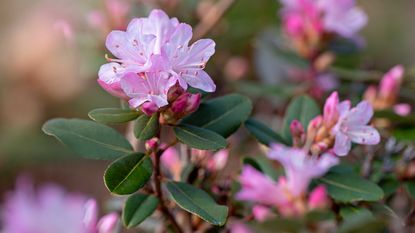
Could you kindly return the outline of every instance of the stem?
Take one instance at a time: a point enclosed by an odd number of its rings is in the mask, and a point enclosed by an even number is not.
[[[163,193],[161,187],[161,182],[160,182],[162,178],[160,166],[160,157],[164,151],[163,150],[159,150],[154,154],[155,160],[155,172],[154,179],[156,195],[158,197],[160,204],[162,213],[168,218],[172,225],[174,229],[177,233],[183,233],[179,225],[164,203]]]

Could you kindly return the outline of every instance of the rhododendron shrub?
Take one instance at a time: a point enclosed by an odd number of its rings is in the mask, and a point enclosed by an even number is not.
[[[108,160],[109,164],[104,174],[104,184],[110,193],[123,197],[122,221],[125,228],[136,228],[153,232],[261,232],[353,232],[364,229],[368,232],[380,232],[389,221],[405,224],[389,205],[393,193],[401,186],[408,197],[413,198],[414,193],[413,150],[393,138],[394,119],[411,121],[411,106],[400,99],[400,92],[405,74],[405,68],[399,64],[383,75],[365,80],[354,90],[346,91],[338,85],[354,87],[356,73],[338,66],[337,60],[342,58],[342,51],[335,49],[339,42],[357,52],[364,46],[358,33],[368,21],[366,14],[353,0],[280,0],[281,31],[285,39],[285,50],[275,52],[288,62],[286,74],[296,86],[280,95],[272,93],[279,105],[268,103],[267,107],[273,110],[271,118],[279,119],[277,126],[266,121],[255,97],[267,97],[267,87],[253,84],[248,88],[260,88],[255,94],[222,94],[216,74],[209,72],[209,60],[215,56],[216,43],[211,39],[194,39],[191,26],[169,16],[162,10],[152,10],[147,17],[132,19],[125,28],[119,27],[107,34],[105,45],[110,54],[104,54],[108,62],[99,68],[97,82],[100,87],[122,103],[119,108],[101,108],[90,111],[88,115],[91,120],[57,118],[44,123],[43,131],[57,139],[84,158]],[[98,222],[96,215],[96,202],[87,202],[86,218],[82,226],[99,233],[112,228],[116,218],[109,216]],[[126,130],[125,136],[111,126],[124,123]],[[244,92],[239,85],[234,85],[236,90]],[[404,156],[396,156],[404,150]],[[126,17],[122,11],[119,16]]]

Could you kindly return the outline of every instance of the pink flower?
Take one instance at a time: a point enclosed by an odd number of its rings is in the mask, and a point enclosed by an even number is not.
[[[87,229],[88,229],[88,233],[113,233],[117,232],[117,230],[119,222],[119,216],[115,213],[111,213],[104,216],[100,219],[98,221],[98,209],[96,201],[93,199],[91,199],[86,202],[84,206],[84,210],[85,214],[84,215],[83,222]]]
[[[361,30],[368,22],[367,16],[364,11],[357,7],[354,0],[318,0],[319,7],[323,13],[323,25],[326,31],[334,32],[342,36],[347,38],[351,38],[355,37],[357,32]]]
[[[261,204],[266,205],[277,205],[283,202],[285,202],[285,198],[281,195],[282,191],[278,184],[270,178],[261,173],[251,166],[245,165],[242,170],[239,180],[242,186],[241,190],[236,194],[236,198],[240,200],[251,201]]]
[[[125,75],[120,81],[121,87],[127,96],[131,98],[129,101],[129,105],[133,108],[137,108],[143,104],[147,102],[152,103],[159,108],[168,105],[167,97],[168,89],[176,84],[176,79],[172,77],[167,73],[163,72],[156,72],[142,73],[139,75],[130,72]]]
[[[256,221],[262,222],[266,220],[272,215],[271,210],[269,207],[267,207],[260,205],[255,205],[252,210],[252,212]]]
[[[367,125],[372,117],[373,115],[373,109],[371,105],[366,101],[362,101],[354,108],[350,109],[351,107],[350,101],[342,101],[338,106],[339,119],[337,123],[332,130],[332,134],[335,135],[335,140],[334,151],[337,155],[342,156],[347,155],[351,148],[351,142],[368,145],[374,145],[380,143],[380,136],[377,130],[371,126]]]
[[[411,112],[411,106],[408,104],[405,103],[402,103],[394,105],[393,109],[395,113],[401,116],[408,116]]]
[[[229,154],[229,150],[225,149],[222,149],[215,153],[212,157],[208,159],[207,164],[207,169],[208,169],[213,172],[213,171],[217,171],[221,170],[225,167],[228,160]]]
[[[305,152],[302,149],[287,147],[277,144],[273,144],[269,152],[268,153],[268,157],[272,159],[278,160],[284,168],[287,179],[287,186],[291,194],[295,197],[299,196],[306,193],[308,187],[311,180],[315,178],[319,177],[325,174],[330,168],[338,163],[338,159],[330,154],[324,154],[320,156],[320,158],[311,157]]]
[[[19,179],[17,183],[17,187],[15,191],[8,194],[2,211],[3,229],[4,233],[64,233],[113,233],[115,228],[111,227],[100,228],[96,226],[97,218],[96,203],[93,201],[88,201],[83,196],[67,193],[59,187],[51,185],[43,186],[39,191],[35,191],[33,186],[29,180],[25,179]],[[118,216],[112,214],[111,221],[106,218],[102,219],[98,225],[115,226],[115,224],[108,224],[118,222]]]
[[[108,36],[106,42],[106,47],[117,59],[107,58],[111,62],[100,67],[99,75],[99,79],[107,85],[111,84],[114,85],[119,82],[128,73],[155,72],[164,71],[174,76],[183,88],[187,90],[187,85],[209,92],[214,92],[216,87],[209,75],[203,70],[206,63],[215,51],[215,43],[209,39],[202,39],[189,46],[189,43],[192,37],[192,28],[188,25],[183,23],[179,23],[176,18],[169,18],[162,10],[153,10],[147,18],[137,18],[132,20],[128,26],[126,31],[112,31]],[[109,88],[111,94],[119,93],[112,88]]]
[[[380,97],[388,99],[391,96],[393,96],[393,99],[398,95],[403,77],[404,73],[404,69],[402,65],[396,65],[396,66],[390,69],[383,77],[380,83],[379,88],[379,93]]]
[[[161,161],[163,165],[169,172],[172,176],[174,180],[179,181],[182,172],[183,166],[182,162],[181,162],[179,154],[177,150],[173,147],[169,147],[169,148],[165,150],[161,157]]]

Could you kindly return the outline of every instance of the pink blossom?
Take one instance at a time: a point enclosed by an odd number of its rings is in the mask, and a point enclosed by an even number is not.
[[[357,7],[354,0],[318,0],[319,7],[323,13],[323,25],[326,31],[334,32],[342,36],[347,38],[351,38],[355,37],[357,32],[361,30],[368,22],[367,16],[363,10]]]
[[[75,194],[67,193],[59,187],[52,185],[47,185],[42,187],[36,192],[32,183],[27,179],[19,179],[15,191],[8,193],[2,212],[3,228],[3,233],[54,233],[58,232],[63,233],[114,233],[116,224],[118,221],[118,216],[114,214],[109,217],[105,217],[97,223],[98,218],[96,201],[88,200],[83,196]],[[100,224],[107,226],[104,228],[99,228]]]
[[[176,79],[172,77],[167,73],[163,72],[156,72],[142,73],[139,75],[130,72],[125,75],[120,81],[121,87],[127,96],[131,98],[129,101],[129,105],[133,108],[137,108],[144,103],[149,102],[154,104],[159,108],[168,105],[167,97],[168,89],[176,84]]]
[[[178,151],[173,147],[169,147],[169,148],[165,150],[161,157],[161,161],[163,166],[169,171],[172,176],[174,180],[179,181],[183,167]]]
[[[271,213],[271,209],[268,207],[267,207],[260,205],[255,205],[252,210],[252,212],[256,221],[262,222],[266,220],[272,215]]]
[[[330,168],[338,163],[338,159],[330,154],[324,154],[320,156],[320,158],[311,157],[304,151],[302,149],[287,147],[277,144],[273,144],[269,152],[268,153],[268,157],[272,159],[278,160],[284,168],[287,179],[287,186],[291,194],[295,197],[299,196],[306,193],[308,187],[311,180],[315,178],[319,177],[325,174]]]
[[[321,209],[327,206],[329,202],[326,189],[324,185],[319,185],[311,192],[308,201],[308,205],[310,209]]]
[[[225,167],[228,160],[229,154],[229,150],[225,149],[222,149],[217,152],[210,158],[209,159],[207,163],[207,169],[209,169],[211,171],[217,171],[221,170]]]
[[[380,83],[379,88],[379,93],[380,97],[387,98],[390,96],[397,96],[400,88],[404,73],[404,67],[401,65],[396,65],[396,66],[390,69],[383,77]]]
[[[176,114],[186,115],[191,113],[197,110],[200,104],[201,98],[201,94],[197,93],[198,94],[184,93],[178,97],[172,104],[171,106],[171,110]]]
[[[373,108],[367,101],[363,101],[359,103],[356,107],[351,109],[350,101],[342,101],[338,106],[339,119],[337,123],[332,130],[332,134],[335,135],[335,140],[334,151],[337,155],[342,156],[347,155],[351,148],[351,142],[368,145],[374,145],[380,143],[380,136],[377,130],[368,124],[373,115]]]
[[[256,203],[267,205],[277,205],[281,203],[285,202],[285,198],[281,195],[282,191],[278,184],[270,178],[261,173],[251,166],[245,165],[242,170],[239,180],[242,186],[241,190],[236,194],[236,198],[240,200],[252,201]]]

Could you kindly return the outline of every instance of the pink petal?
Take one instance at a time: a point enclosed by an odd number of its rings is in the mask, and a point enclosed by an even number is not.
[[[373,115],[373,108],[371,104],[367,101],[361,101],[355,108],[351,109],[351,110],[348,116],[347,123],[346,123],[348,127],[350,127],[354,125],[366,125],[371,119]]]
[[[337,107],[339,103],[339,98],[337,92],[333,92],[327,99],[325,104],[324,107],[324,123],[327,124],[332,124],[336,123],[337,120],[339,115],[338,112]]]
[[[327,206],[329,202],[329,200],[327,196],[327,192],[326,189],[324,185],[318,185],[310,194],[310,196],[308,201],[308,205],[310,209],[314,209],[323,208]]]
[[[85,204],[85,215],[83,220],[84,222],[85,227],[90,231],[92,232],[96,230],[95,229],[98,219],[98,209],[96,200],[92,199],[89,199]]]
[[[107,48],[115,57],[127,60],[132,60],[133,62],[137,58],[139,53],[137,49],[134,49],[134,47],[130,45],[128,38],[128,34],[126,32],[122,31],[115,30],[111,32],[110,32],[106,40],[106,46]]]
[[[108,84],[110,84],[115,83],[120,81],[120,77],[124,74],[125,70],[125,68],[119,64],[114,62],[113,62],[102,65],[100,68],[98,74],[100,80]]]
[[[189,85],[195,88],[208,92],[213,92],[216,90],[216,86],[212,79],[210,77],[205,71],[201,70],[200,70],[193,73],[185,74],[183,74],[182,79],[184,79],[188,85]]]
[[[113,213],[106,215],[100,219],[97,226],[98,228],[98,233],[115,233],[116,229],[117,230],[119,219],[118,215],[116,213]]]
[[[335,154],[339,155],[340,156],[344,156],[348,154],[351,148],[351,140],[344,134],[340,132],[336,134],[335,139],[335,144],[333,149]]]
[[[380,136],[377,130],[374,128],[370,126],[357,126],[359,125],[350,127],[347,133],[351,141],[352,141],[359,144],[371,145],[375,145],[379,143],[380,141]]]
[[[345,101],[340,102],[337,108],[339,115],[342,116],[350,110],[351,106],[351,105],[350,101],[347,100]]]
[[[393,108],[394,112],[399,115],[402,116],[408,116],[411,112],[411,107],[410,105],[405,103],[400,103],[402,104],[396,104]]]

